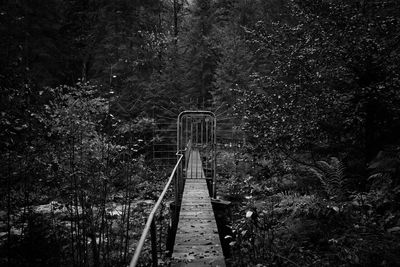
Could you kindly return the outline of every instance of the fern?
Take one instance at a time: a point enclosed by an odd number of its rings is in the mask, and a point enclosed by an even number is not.
[[[342,162],[336,157],[332,157],[329,163],[325,161],[317,161],[317,168],[308,167],[309,171],[320,180],[326,193],[332,198],[340,199],[344,197],[346,193],[345,183],[346,181],[344,171],[345,173],[345,168]]]

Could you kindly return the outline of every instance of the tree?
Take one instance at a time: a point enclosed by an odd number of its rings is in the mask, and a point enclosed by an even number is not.
[[[254,75],[251,94],[243,104],[249,108],[247,114],[249,130],[255,137],[254,141],[259,143],[268,142],[267,147],[276,146],[286,149],[303,149],[314,151],[325,149],[325,153],[336,151],[364,151],[366,161],[379,150],[385,142],[393,142],[388,140],[398,126],[398,111],[392,101],[398,98],[398,76],[388,69],[386,62],[392,62],[392,58],[397,58],[398,54],[392,44],[396,42],[396,31],[393,27],[398,23],[393,16],[393,7],[384,5],[369,5],[370,10],[366,13],[366,9],[355,4],[323,2],[315,3],[290,1],[288,5],[291,12],[291,18],[287,23],[279,22],[267,27],[260,23],[250,33],[256,58],[268,56],[268,62],[274,62]],[[386,25],[390,32],[381,29],[381,25]],[[371,14],[387,14],[381,16]]]
[[[194,11],[190,23],[190,28],[188,31],[187,38],[184,42],[186,53],[185,57],[186,79],[186,85],[188,94],[187,98],[192,98],[198,107],[204,107],[211,98],[212,85],[216,62],[215,52],[212,47],[210,36],[212,21],[212,5],[210,0],[199,0],[195,2]]]
[[[251,78],[253,63],[252,55],[245,42],[235,30],[226,27],[224,28],[215,28],[213,34],[218,37],[218,43],[215,44],[217,52],[219,50],[221,55],[215,70],[212,94],[213,96],[213,103],[216,107],[225,106],[224,109],[230,109],[236,104],[239,90],[248,91]]]

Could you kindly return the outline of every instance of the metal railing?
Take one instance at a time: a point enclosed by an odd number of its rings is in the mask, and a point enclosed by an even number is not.
[[[179,211],[179,202],[179,196],[183,190],[183,170],[187,168],[187,164],[190,153],[191,147],[189,142],[185,150],[175,153],[179,157],[173,169],[163,190],[153,208],[150,213],[143,231],[133,256],[129,265],[129,267],[133,267],[137,266],[141,254],[146,241],[146,239],[150,231],[152,263],[152,266],[158,266],[157,241],[157,235],[156,218],[156,213],[162,204],[162,202],[168,191],[168,190],[174,180],[175,186],[175,203],[174,222],[176,222],[176,218]],[[182,164],[183,157],[185,160],[184,164]]]
[[[205,110],[187,110],[182,112],[178,115],[177,124],[177,149],[178,151],[184,147],[188,142],[195,147],[200,148],[208,147],[209,151],[205,153],[206,159],[204,163],[205,170],[210,167],[212,175],[212,182],[211,186],[212,190],[212,197],[216,199],[216,139],[217,141],[216,130],[217,125],[216,116],[213,112]]]
[[[212,196],[216,198],[216,118],[215,114],[209,111],[182,111],[177,118],[177,151],[176,155],[179,156],[171,174],[159,198],[151,211],[142,234],[138,243],[133,257],[129,266],[133,267],[137,266],[141,254],[150,231],[151,239],[151,250],[152,266],[158,266],[157,237],[156,214],[157,210],[162,207],[162,202],[175,177],[174,187],[175,199],[172,225],[172,229],[176,229],[177,225],[181,199],[185,181],[184,177],[185,171],[188,167],[188,162],[192,146],[198,148],[207,148],[205,167],[210,167],[212,174],[212,182],[211,186]],[[159,250],[162,251],[161,245],[162,227],[160,228],[160,237]],[[170,239],[174,239],[173,233],[170,232]],[[181,163],[183,158],[185,158],[184,164]],[[169,247],[172,248],[173,244]]]

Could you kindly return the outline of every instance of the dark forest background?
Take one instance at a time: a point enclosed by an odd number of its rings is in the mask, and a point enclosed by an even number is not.
[[[167,171],[154,166],[149,148],[158,136],[154,136],[155,116],[174,117],[184,109],[204,109],[223,113],[237,123],[244,136],[238,149],[222,150],[219,156],[219,181],[222,198],[232,201],[231,235],[226,236],[231,250],[230,264],[236,266],[400,266],[400,2],[387,0],[198,0],[186,2],[179,0],[2,0],[0,6],[0,154],[0,266],[123,266],[129,262],[150,207],[164,186]]]

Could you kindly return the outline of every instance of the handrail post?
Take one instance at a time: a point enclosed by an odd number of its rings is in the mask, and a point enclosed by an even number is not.
[[[179,200],[180,188],[179,183],[179,179],[178,170],[174,175],[174,182],[175,190],[174,194],[175,198],[174,213],[174,225],[177,222],[178,218],[178,206],[180,202]]]
[[[181,172],[178,172],[177,176],[178,174],[179,188],[179,195],[180,197],[183,191],[183,184],[184,186],[183,177],[183,167],[182,169],[183,164],[181,163],[180,162],[181,166]]]
[[[157,241],[156,228],[155,219],[153,218],[151,222],[151,226],[150,231],[151,235],[151,239],[152,257],[152,265],[153,267],[157,267],[158,265],[157,245]]]

